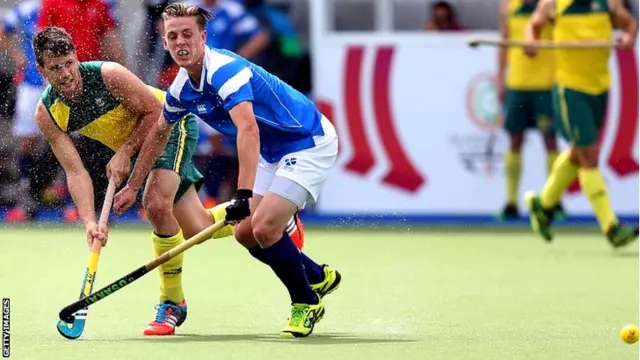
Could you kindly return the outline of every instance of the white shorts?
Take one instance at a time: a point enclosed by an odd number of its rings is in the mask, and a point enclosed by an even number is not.
[[[269,191],[284,197],[296,204],[299,208],[303,208],[307,201],[317,202],[321,190],[329,173],[336,161],[338,152],[338,138],[335,129],[328,119],[323,116],[321,122],[325,135],[314,137],[315,147],[286,155],[278,163],[268,163],[260,156],[253,192],[258,195],[265,196]]]
[[[22,83],[17,86],[16,103],[16,111],[13,126],[13,132],[15,136],[20,137],[36,136],[41,135],[35,121],[35,111],[38,103],[45,88],[44,86],[36,86],[24,83]]]

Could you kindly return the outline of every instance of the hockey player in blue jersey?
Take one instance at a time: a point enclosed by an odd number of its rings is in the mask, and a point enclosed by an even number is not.
[[[323,297],[336,289],[342,278],[336,270],[326,265],[319,265],[297,249],[285,230],[286,222],[309,201],[315,202],[330,170],[336,161],[338,149],[338,141],[335,129],[309,99],[260,67],[229,51],[207,47],[205,27],[212,14],[201,8],[177,3],[168,6],[162,15],[164,22],[163,44],[181,69],[167,92],[163,114],[143,145],[126,187],[118,194],[114,208],[120,213],[135,201],[137,192],[165,145],[174,123],[189,112],[194,113],[210,126],[225,135],[236,139],[239,164],[238,189],[227,208],[227,220],[236,224],[235,237],[251,255],[271,268],[289,291],[292,306],[287,325],[281,332],[282,337],[305,337],[311,334],[315,325],[324,315]]]

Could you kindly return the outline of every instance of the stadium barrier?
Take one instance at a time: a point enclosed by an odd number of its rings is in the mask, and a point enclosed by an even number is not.
[[[363,221],[389,223],[409,221],[413,223],[494,224],[493,216],[504,204],[503,154],[509,144],[502,125],[494,81],[497,59],[496,48],[471,49],[467,46],[469,39],[481,37],[498,38],[498,32],[472,32],[448,34],[324,32],[313,36],[314,94],[319,106],[335,125],[340,137],[340,154],[338,162],[322,193],[316,216],[322,221]],[[615,211],[625,220],[638,222],[638,80],[637,51],[614,51],[611,57],[612,83],[606,124],[601,135],[601,165]],[[523,171],[520,190],[541,189],[546,176],[545,154],[541,138],[534,132],[529,132],[523,152]],[[594,224],[590,204],[575,184],[562,200],[571,218],[568,224]],[[520,208],[525,210],[521,199]]]

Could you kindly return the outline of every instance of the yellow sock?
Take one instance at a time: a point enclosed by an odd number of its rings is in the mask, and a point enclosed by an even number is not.
[[[160,288],[161,292],[160,301],[169,300],[177,304],[181,303],[184,298],[181,279],[183,262],[183,253],[171,259],[159,267],[160,281]],[[183,242],[185,237],[181,231],[171,237],[167,238],[158,237],[154,232],[151,237],[152,237],[155,255],[158,256]]]
[[[614,224],[618,222],[610,203],[605,183],[598,168],[582,168],[579,172],[580,185],[583,191],[588,198],[591,204],[600,226],[603,233],[607,232],[612,224]]]
[[[508,150],[505,154],[504,163],[505,161],[505,170],[507,193],[507,202],[510,204],[516,204],[521,171],[521,158],[520,153],[513,152]]]
[[[553,167],[554,164],[559,155],[557,151],[549,151],[547,154],[547,175],[550,175],[552,171]]]
[[[570,152],[568,150],[561,153],[553,163],[553,166],[540,195],[540,199],[542,207],[549,209],[554,207],[559,201],[562,195],[569,186],[578,175],[579,167],[577,164],[572,163],[569,159]]]
[[[226,203],[219,204],[212,208],[207,210],[212,217],[214,222],[216,222],[226,217],[226,208],[229,204],[229,202],[224,202]],[[233,235],[234,231],[234,225],[227,225],[220,230],[216,232],[212,235],[212,239],[222,238]]]

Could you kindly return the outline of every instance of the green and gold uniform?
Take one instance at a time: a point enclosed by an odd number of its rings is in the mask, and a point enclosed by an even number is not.
[[[572,148],[582,148],[597,145],[598,133],[603,124],[606,110],[610,78],[608,66],[611,48],[571,49],[557,48],[555,52],[556,76],[556,85],[554,89],[554,111],[560,132],[569,141]],[[532,227],[547,240],[552,240],[549,215],[544,212],[555,204],[568,186],[577,176],[582,190],[590,203],[603,233],[614,247],[624,246],[635,240],[638,235],[638,228],[621,225],[612,208],[604,179],[598,167],[571,163],[570,151],[566,151],[557,159],[552,173],[549,177],[539,197],[529,192],[525,197],[529,208]],[[611,42],[614,36],[608,0],[555,0],[555,15],[554,38],[557,42]]]
[[[610,76],[608,65],[611,50],[607,48],[597,49],[555,49],[556,75],[556,86],[554,90],[554,109],[560,133],[575,147],[582,147],[596,144],[599,131],[603,124],[607,105]],[[554,39],[559,42],[594,41],[613,41],[613,30],[607,0],[556,0],[556,16],[554,30]]]
[[[540,50],[535,58],[530,58],[524,54],[522,48],[516,47],[510,47],[507,51],[507,58],[506,91],[504,104],[505,128],[510,134],[522,134],[527,128],[537,128],[546,134],[554,133],[553,121],[552,90],[554,82],[554,59],[553,52],[549,50]],[[508,0],[507,17],[508,39],[512,41],[524,41],[525,27],[537,5],[538,0]],[[544,40],[551,40],[553,31],[551,25],[545,25],[539,37]]]
[[[58,92],[49,85],[42,94],[42,100],[51,117],[59,129],[67,133],[76,132],[102,144],[115,153],[135,129],[138,119],[127,112],[119,100],[110,93],[103,80],[101,70],[103,62],[97,61],[79,63],[79,68],[83,83],[83,92],[81,100],[76,103],[65,103]],[[163,153],[154,166],[155,169],[166,169],[171,170],[179,174],[181,181],[175,200],[177,201],[193,183],[198,187],[202,184],[203,177],[192,163],[191,159],[196,147],[199,133],[197,119],[194,115],[188,114],[174,126],[168,143]],[[148,86],[154,94],[163,104],[165,97],[165,93],[158,89]],[[132,167],[135,162],[135,156],[132,160]]]

